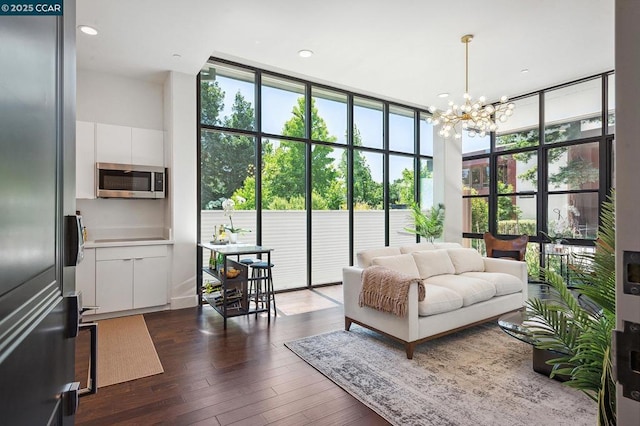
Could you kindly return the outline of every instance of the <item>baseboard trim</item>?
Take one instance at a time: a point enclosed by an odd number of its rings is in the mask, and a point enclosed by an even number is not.
[[[125,316],[136,315],[168,310],[171,308],[168,304],[166,305],[162,305],[151,307],[128,310],[100,313],[99,310],[89,311],[92,312],[96,312],[95,314],[91,314],[85,313],[83,316],[83,322],[87,323],[88,322]]]
[[[175,310],[198,306],[198,295],[190,295],[188,296],[176,297],[171,299],[171,310]]]

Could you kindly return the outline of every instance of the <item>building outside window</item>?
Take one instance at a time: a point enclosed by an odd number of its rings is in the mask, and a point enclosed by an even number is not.
[[[527,258],[530,276],[537,276],[541,264],[548,258],[544,255],[549,246],[543,242],[545,236],[563,242],[567,251],[583,251],[592,248],[598,227],[599,207],[611,188],[614,115],[614,74],[603,74],[547,90],[515,98],[516,112],[493,136],[489,150],[485,144],[476,145],[475,151],[463,148],[463,203],[465,210],[464,238],[468,245],[482,248],[482,233],[486,231],[503,235],[529,234],[530,240]],[[489,186],[485,186],[484,175],[488,175]],[[491,168],[495,168],[495,183],[492,178]],[[481,173],[486,166],[489,173]]]

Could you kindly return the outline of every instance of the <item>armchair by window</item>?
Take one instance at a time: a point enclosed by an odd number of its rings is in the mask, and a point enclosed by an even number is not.
[[[528,240],[529,240],[528,235],[522,235],[512,239],[500,239],[495,237],[487,231],[483,236],[485,242],[487,257],[502,258],[510,258],[521,261],[525,261],[525,257]]]

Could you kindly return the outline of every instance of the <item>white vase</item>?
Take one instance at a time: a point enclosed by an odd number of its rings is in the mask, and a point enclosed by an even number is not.
[[[229,243],[231,244],[235,244],[237,243],[238,233],[234,233],[230,232],[229,235]]]

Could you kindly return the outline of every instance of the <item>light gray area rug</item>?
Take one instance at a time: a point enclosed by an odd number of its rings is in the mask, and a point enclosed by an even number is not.
[[[495,324],[485,324],[416,346],[413,360],[408,360],[402,345],[353,324],[350,332],[336,331],[284,343],[287,347],[350,394],[368,406],[394,425],[545,425],[596,425],[597,405],[583,393],[533,371],[531,365],[532,347],[504,334]]]

